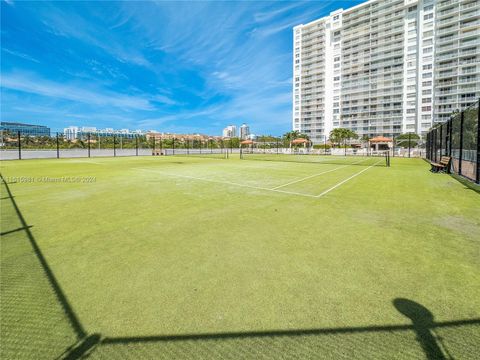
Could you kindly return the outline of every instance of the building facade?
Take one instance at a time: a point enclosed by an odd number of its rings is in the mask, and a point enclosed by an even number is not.
[[[250,129],[248,125],[244,123],[240,127],[240,139],[247,139],[250,134]]]
[[[237,127],[234,125],[230,125],[223,129],[223,134],[222,132],[223,137],[229,138],[236,137],[237,137]]]
[[[40,125],[35,125],[22,123],[8,122],[0,122],[0,130],[2,133],[6,133],[14,135],[19,133],[23,136],[50,136],[50,128],[46,126]]]
[[[294,27],[293,80],[293,129],[309,135],[314,143],[324,143],[333,128],[342,127],[355,131],[360,137],[381,135],[389,137],[408,132],[425,134],[435,121],[444,121],[453,110],[465,108],[480,96],[480,0],[372,0],[346,10],[340,9],[325,17],[306,24]]]
[[[68,140],[82,139],[83,140],[88,138],[88,136],[103,137],[110,137],[114,136],[124,138],[134,138],[139,135],[145,135],[145,132],[138,130],[134,130],[124,129],[116,130],[112,128],[98,129],[95,127],[83,127],[71,126],[64,129],[64,137]]]

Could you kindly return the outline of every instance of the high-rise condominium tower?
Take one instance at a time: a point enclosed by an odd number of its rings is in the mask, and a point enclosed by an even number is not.
[[[237,127],[234,125],[230,125],[223,129],[223,137],[229,137],[227,138],[236,137],[237,135]]]
[[[250,129],[248,125],[244,123],[240,127],[240,138],[242,139],[246,139],[250,134]]]
[[[480,96],[480,0],[372,0],[346,10],[340,9],[325,17],[306,24],[294,27],[293,102],[293,129],[308,134],[315,143],[322,143],[332,129],[338,127],[350,128],[361,136],[391,136],[407,132],[424,133],[431,127],[433,122],[446,120],[453,110],[465,108]]]

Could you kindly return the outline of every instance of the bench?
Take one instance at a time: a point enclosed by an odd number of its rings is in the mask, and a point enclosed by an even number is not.
[[[449,168],[450,160],[451,162],[451,157],[446,156],[442,156],[440,161],[439,163],[431,162],[430,161],[431,166],[431,170],[429,171],[435,172],[437,173],[441,171],[444,172],[448,172]]]

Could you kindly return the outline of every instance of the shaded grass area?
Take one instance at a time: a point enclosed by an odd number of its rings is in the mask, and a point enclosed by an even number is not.
[[[2,188],[2,257],[2,336],[2,352],[17,358],[77,358],[88,354],[93,358],[395,358],[473,358],[479,349],[478,278],[478,194],[466,192],[447,176],[430,174],[421,163],[401,162],[390,169],[372,169],[319,200],[222,184],[208,184],[190,179],[161,176],[164,172],[226,181],[247,182],[261,186],[274,186],[323,171],[313,165],[251,162],[178,159],[108,159],[57,163],[45,161],[3,170],[10,176],[35,174],[45,176],[96,175],[95,184],[11,184],[13,195]],[[296,184],[295,192],[321,191],[332,182],[331,176]],[[33,280],[23,300],[17,284],[28,284],[27,278]],[[403,297],[415,300],[399,307],[391,301]],[[18,269],[9,278],[9,259]],[[443,199],[429,196],[446,188]],[[34,299],[47,311],[35,311]],[[15,315],[5,323],[6,314]],[[29,263],[22,255],[29,253]],[[146,168],[157,172],[139,171]]]
[[[8,196],[12,201],[2,200],[1,207],[1,229],[2,233],[1,250],[1,281],[0,285],[1,307],[1,359],[38,358],[55,358],[67,351],[77,340],[85,335],[83,328],[76,318],[74,313],[35,240],[28,225],[20,212],[6,183],[1,181],[2,196]]]

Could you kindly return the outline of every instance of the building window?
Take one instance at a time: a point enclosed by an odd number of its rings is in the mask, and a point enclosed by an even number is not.
[[[428,20],[433,18],[433,13],[429,13],[429,14],[424,15],[424,20]]]

